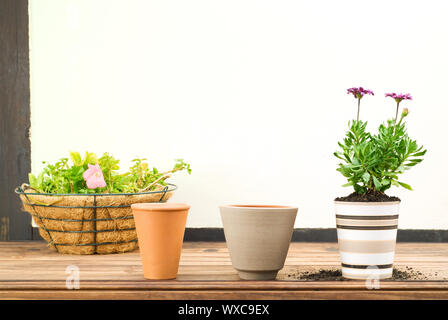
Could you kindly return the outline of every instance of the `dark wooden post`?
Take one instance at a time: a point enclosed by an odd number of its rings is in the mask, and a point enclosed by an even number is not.
[[[24,182],[28,181],[27,175],[30,170],[30,141],[29,137],[30,123],[29,56],[28,11],[28,0],[0,0],[0,7],[0,240],[32,240],[32,229],[30,225],[30,216],[21,211],[21,205],[17,195],[13,192],[15,187]]]

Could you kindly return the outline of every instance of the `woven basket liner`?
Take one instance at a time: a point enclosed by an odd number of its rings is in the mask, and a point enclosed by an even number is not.
[[[96,196],[96,206],[128,206],[121,208],[96,208],[96,219],[109,219],[105,221],[96,221],[96,242],[94,232],[88,232],[95,230],[95,221],[63,221],[67,220],[85,220],[94,219],[94,208],[84,208],[94,206],[94,196],[73,196],[69,195],[59,196],[37,195],[28,195],[20,194],[24,210],[32,215],[35,222],[39,227],[39,233],[48,243],[51,248],[56,249],[59,253],[72,254],[98,254],[121,253],[134,250],[138,247],[134,221],[130,204],[137,203],[159,202],[163,195],[163,201],[169,200],[174,191],[167,191],[165,195],[161,193],[126,195],[115,194],[108,196]],[[36,192],[29,188],[24,188],[26,194]],[[51,206],[69,206],[82,208],[60,208]],[[88,231],[72,233],[63,231]],[[28,203],[42,205],[46,206],[32,206]],[[52,231],[45,231],[43,227],[47,229]],[[103,244],[112,242],[114,244]],[[87,245],[97,243],[98,245]],[[102,232],[102,230],[112,230]],[[124,219],[118,218],[131,217]]]

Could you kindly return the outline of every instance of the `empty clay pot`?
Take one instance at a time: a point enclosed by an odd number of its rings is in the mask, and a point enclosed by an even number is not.
[[[165,279],[173,279],[177,277],[179,263],[183,241],[187,216],[190,206],[185,204],[169,203],[140,203],[131,205],[134,217],[142,261],[143,265],[144,277],[148,279],[158,280]]]
[[[292,235],[295,220],[298,209],[296,207],[284,206],[240,205],[229,205],[220,207],[221,214],[227,245],[231,258],[233,267],[237,270],[241,279],[248,280],[271,280],[275,279],[279,270],[283,268]]]

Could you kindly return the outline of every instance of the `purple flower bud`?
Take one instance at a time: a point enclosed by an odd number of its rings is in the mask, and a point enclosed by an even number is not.
[[[409,113],[409,112],[408,108],[404,108],[402,112],[402,117],[406,117]]]

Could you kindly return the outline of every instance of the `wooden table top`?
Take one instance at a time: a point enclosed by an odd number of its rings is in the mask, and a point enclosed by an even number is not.
[[[322,268],[336,269],[340,266],[337,243],[292,243],[284,267],[280,272],[276,281],[241,281],[232,266],[225,243],[217,242],[192,242],[184,243],[177,280],[157,281],[143,279],[142,267],[138,251],[123,254],[101,255],[62,255],[48,248],[44,242],[29,242],[0,242],[0,299],[448,299],[448,243],[398,243],[394,266],[399,268],[411,267],[425,275],[426,280],[399,281],[380,280],[380,289],[367,289],[365,281],[308,281],[298,280],[288,275],[305,271],[316,271]],[[80,288],[72,290],[66,288],[66,268],[71,265],[78,266],[80,273]]]

